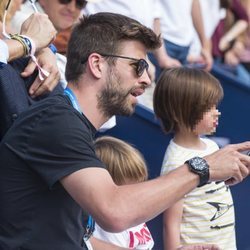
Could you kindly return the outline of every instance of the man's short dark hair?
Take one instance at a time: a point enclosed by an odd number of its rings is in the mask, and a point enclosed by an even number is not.
[[[160,38],[150,29],[135,20],[123,15],[105,12],[101,12],[96,14],[84,17],[80,21],[74,28],[69,41],[67,55],[66,76],[67,82],[77,82],[85,69],[85,65],[80,62],[87,59],[90,54],[94,52],[108,54],[116,54],[120,48],[119,46],[121,42],[128,40],[132,40],[141,42],[145,46],[147,50],[153,50],[161,45]]]

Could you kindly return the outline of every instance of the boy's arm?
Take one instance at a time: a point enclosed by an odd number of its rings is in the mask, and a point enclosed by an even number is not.
[[[180,228],[182,219],[183,209],[183,199],[182,199],[176,203],[165,211],[163,214],[163,236],[164,250],[173,250],[177,249],[180,245]]]

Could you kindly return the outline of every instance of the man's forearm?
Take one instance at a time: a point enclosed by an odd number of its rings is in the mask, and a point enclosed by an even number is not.
[[[6,43],[8,47],[9,51],[9,56],[8,61],[11,61],[18,58],[22,57],[24,54],[24,50],[23,45],[19,42],[15,40],[9,39],[11,40],[5,40]]]

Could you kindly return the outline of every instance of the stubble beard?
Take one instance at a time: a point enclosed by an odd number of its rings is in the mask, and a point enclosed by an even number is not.
[[[134,113],[135,107],[135,105],[132,105],[129,101],[129,96],[131,92],[131,89],[127,90],[122,89],[121,86],[122,86],[121,82],[122,82],[120,78],[117,73],[111,70],[106,80],[106,88],[102,90],[101,94],[97,97],[98,101],[98,108],[103,112],[104,116],[108,118],[114,115],[130,116]]]

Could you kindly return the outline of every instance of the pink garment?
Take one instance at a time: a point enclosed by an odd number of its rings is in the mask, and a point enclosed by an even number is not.
[[[247,34],[245,46],[245,49],[244,50],[239,57],[240,61],[244,63],[249,63],[250,61],[250,29],[249,27]]]
[[[212,36],[212,53],[214,57],[223,57],[223,52],[220,51],[219,46],[219,42],[222,37],[225,33],[225,19],[221,19],[215,30],[213,35]],[[232,5],[231,3],[230,9],[234,16],[235,20],[236,21],[240,20],[244,20],[248,22],[248,16],[246,11],[242,5],[239,0],[232,0]]]

